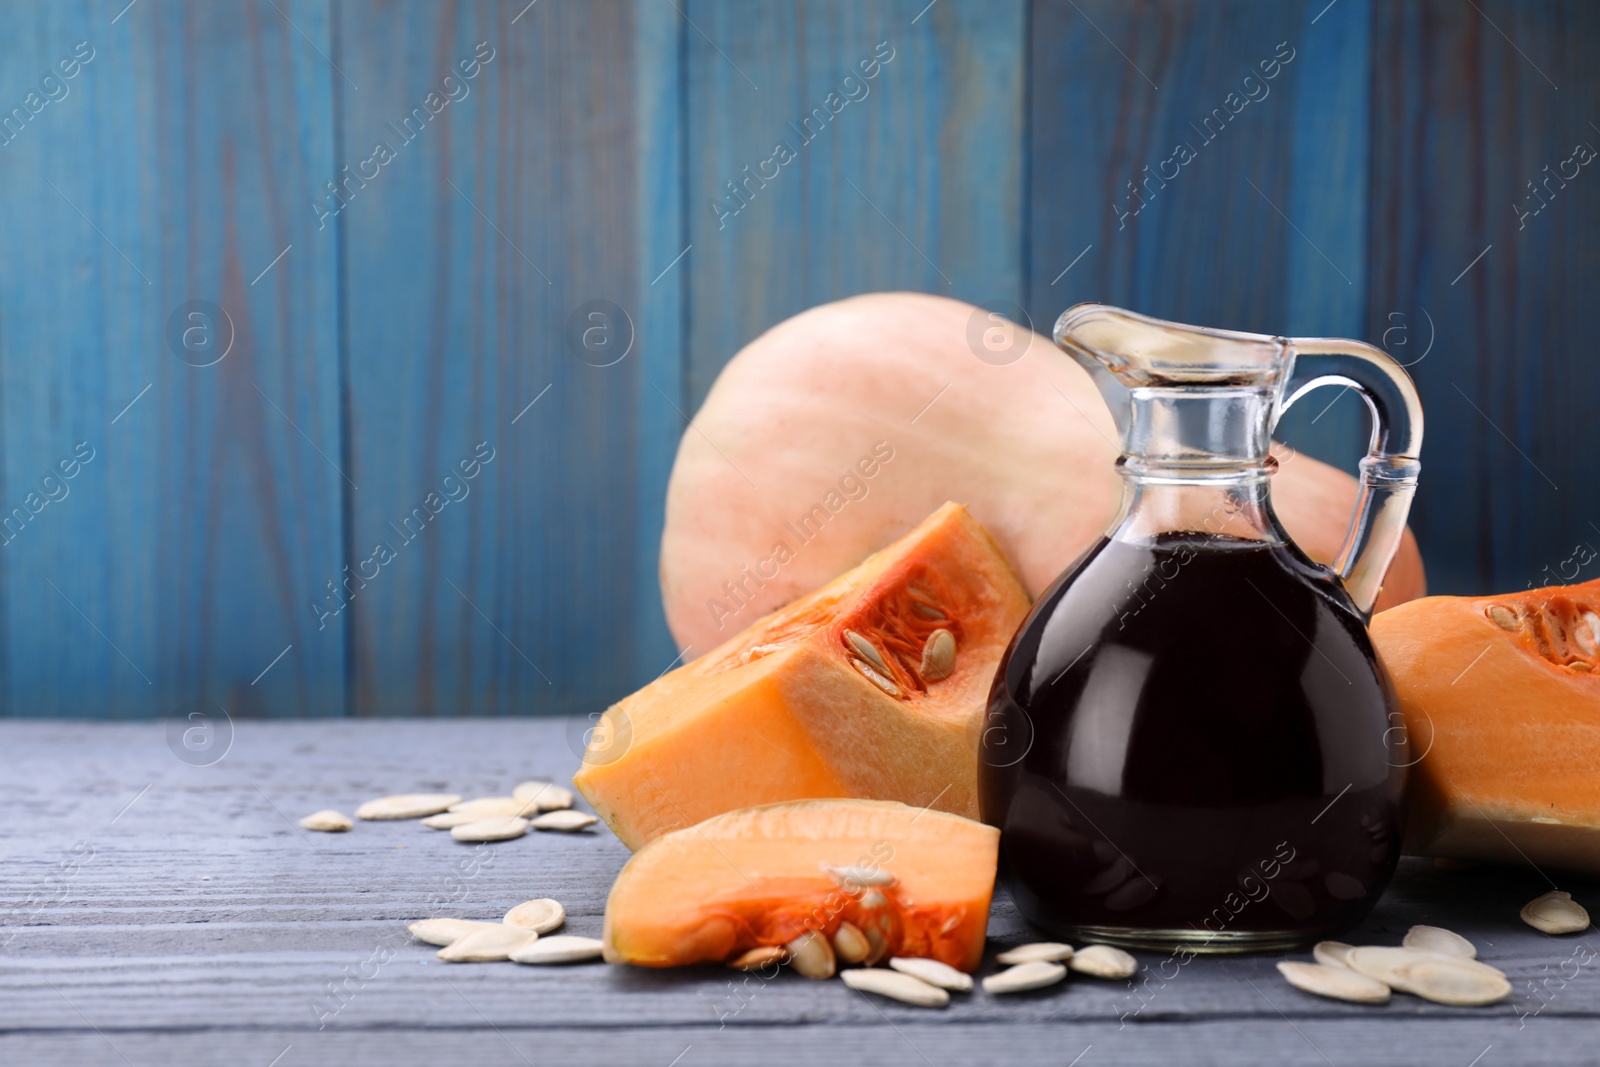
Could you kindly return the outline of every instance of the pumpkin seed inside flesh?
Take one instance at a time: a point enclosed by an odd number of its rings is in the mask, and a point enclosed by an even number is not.
[[[1059,963],[1041,960],[1036,960],[1014,966],[983,979],[982,985],[986,993],[1003,994],[1021,992],[1042,988],[1060,982],[1067,975],[1067,968]]]
[[[1392,991],[1387,985],[1376,979],[1341,967],[1292,961],[1277,962],[1277,969],[1291,985],[1306,992],[1329,998],[1355,1002],[1376,1004],[1388,1002]]]
[[[1588,928],[1590,924],[1590,918],[1583,906],[1573,901],[1569,892],[1552,891],[1530,902],[1521,909],[1521,917],[1525,923],[1547,934],[1562,934],[1579,932]]]
[[[940,622],[947,621],[947,616],[935,606],[922,600],[912,599],[910,603],[912,611],[919,616],[930,621],[936,621]]]
[[[530,930],[498,924],[485,924],[436,952],[438,959],[450,962],[496,962],[509,958],[512,952],[539,936]]]
[[[1137,972],[1137,960],[1125,951],[1106,945],[1091,945],[1074,952],[1068,964],[1072,970],[1097,977],[1119,979],[1131,977]]]
[[[343,832],[352,829],[353,823],[350,817],[331,809],[326,809],[311,814],[299,820],[298,825],[304,829],[322,832]]]
[[[871,953],[873,947],[862,930],[848,921],[843,921],[832,937],[832,946],[838,960],[847,964],[861,964]]]
[[[355,814],[357,818],[372,821],[422,818],[444,812],[452,805],[462,800],[458,794],[403,794],[381,797],[367,802],[358,807]]]
[[[893,970],[910,975],[922,981],[946,990],[965,992],[974,988],[971,976],[940,961],[925,958],[895,957],[888,962]]]
[[[781,946],[760,946],[749,950],[728,963],[730,968],[747,971],[758,970],[774,964],[781,964],[787,957],[787,951]]]
[[[450,832],[453,839],[459,842],[474,843],[508,840],[518,838],[526,834],[529,824],[529,820],[512,816],[486,819],[455,827]]]
[[[1502,629],[1509,631],[1514,631],[1519,628],[1519,621],[1516,613],[1503,605],[1492,605],[1487,609],[1487,613],[1491,620]]]
[[[1451,956],[1471,959],[1476,957],[1476,948],[1470,941],[1447,929],[1425,925],[1412,926],[1402,941],[1402,947]]]
[[[915,1006],[934,1008],[947,1006],[950,995],[942,988],[932,985],[909,974],[879,969],[856,968],[840,971],[840,978],[852,989],[880,995]]]
[[[435,946],[447,946],[467,935],[476,929],[501,925],[492,923],[472,921],[455,918],[435,918],[416,921],[408,925],[408,930],[416,940]]]
[[[886,677],[892,676],[892,672],[880,651],[873,643],[854,631],[846,629],[843,634],[846,641],[857,654],[869,662],[882,674]]]
[[[550,937],[539,937],[515,950],[508,956],[513,962],[536,965],[581,962],[600,958],[603,951],[603,941],[594,938],[571,935],[558,935]]]
[[[1343,942],[1327,940],[1317,943],[1313,948],[1313,956],[1318,963],[1324,966],[1338,969],[1353,970],[1348,961],[1348,956],[1354,946]]]
[[[532,930],[540,934],[548,933],[558,928],[563,924],[566,917],[564,907],[556,900],[545,898],[528,901],[509,910],[502,920],[504,924]]]
[[[902,691],[893,681],[881,674],[871,665],[865,661],[851,656],[850,661],[857,671],[890,696],[898,699],[903,696]]]
[[[956,658],[957,644],[953,633],[946,629],[941,628],[933,631],[924,644],[920,668],[921,677],[927,681],[938,681],[948,677],[953,672]]]
[[[880,868],[860,866],[837,866],[822,863],[822,869],[830,875],[844,888],[848,889],[868,886],[879,887],[894,886],[898,880],[894,875]]]
[[[520,801],[537,803],[539,811],[544,812],[571,808],[575,802],[575,797],[572,791],[545,781],[535,780],[519,784],[513,791],[513,797]]]
[[[997,962],[1006,965],[1013,965],[1035,961],[1065,962],[1071,959],[1074,953],[1073,947],[1065,943],[1049,942],[1039,942],[1020,945],[999,954],[996,958]]]
[[[791,964],[797,973],[809,978],[825,980],[835,974],[835,954],[828,940],[815,931],[807,931],[788,943],[787,949]]]
[[[1511,993],[1511,985],[1505,977],[1484,973],[1476,968],[1464,967],[1460,958],[1439,957],[1401,966],[1395,969],[1396,988],[1434,1002],[1460,1006],[1479,1006],[1499,1002]]]
[[[570,809],[560,809],[546,812],[531,820],[530,824],[533,829],[548,831],[576,832],[599,823],[598,817],[587,813]]]

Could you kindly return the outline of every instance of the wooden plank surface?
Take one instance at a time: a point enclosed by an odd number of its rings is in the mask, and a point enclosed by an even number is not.
[[[697,408],[722,365],[743,345],[772,325],[811,306],[872,290],[919,290],[1012,309],[1022,300],[1026,10],[1021,0],[880,0],[870,3],[747,4],[732,0],[697,0],[686,4],[687,164],[685,199],[690,239],[687,341],[689,412]]]
[[[339,570],[341,546],[335,246],[317,233],[303,198],[330,171],[332,132],[327,6],[310,0],[225,5],[147,3],[118,14],[121,3],[9,4],[0,38],[0,99],[31,111],[42,94],[56,95],[0,146],[0,355],[4,517],[15,520],[0,540],[4,660],[0,696],[2,714],[113,717],[180,715],[197,708],[260,715],[323,715],[343,711],[345,650],[339,637],[317,641],[303,592]]]
[[[346,241],[344,288],[348,369],[349,564],[371,577],[337,613],[352,630],[352,712],[361,715],[536,713],[613,700],[666,666],[664,627],[654,625],[654,655],[635,654],[652,631],[617,621],[660,614],[654,583],[639,583],[640,533],[660,518],[639,513],[656,504],[670,437],[656,389],[674,390],[675,338],[653,351],[648,365],[668,364],[654,384],[634,338],[663,313],[640,314],[650,261],[638,241],[643,211],[634,5],[610,2],[590,4],[339,5],[338,61],[360,87],[339,92],[342,161],[364,158],[380,139],[397,153],[338,216]],[[675,109],[650,114],[654,159],[670,151]],[[441,110],[407,139],[396,127],[434,91]],[[647,70],[656,87],[673,31],[656,27]],[[482,59],[470,81],[457,67]]]
[[[534,836],[491,846],[465,846],[411,823],[360,824],[348,835],[305,835],[291,820],[326,805],[346,809],[388,790],[502,791],[527,776],[564,776],[577,763],[569,742],[582,720],[240,724],[225,759],[204,768],[176,758],[159,724],[0,723],[13,771],[0,786],[12,831],[0,840],[0,993],[8,1007],[0,1048],[6,1063],[65,1057],[80,1063],[272,1062],[435,1063],[439,1061],[645,1063],[813,1063],[838,1058],[888,1063],[1077,1063],[1466,1064],[1492,1046],[1482,1063],[1585,1063],[1600,1016],[1596,967],[1561,965],[1593,937],[1548,938],[1519,923],[1517,908],[1550,886],[1536,871],[1492,869],[1445,872],[1411,859],[1353,942],[1394,944],[1412,923],[1440,924],[1465,933],[1515,984],[1509,1002],[1485,1009],[1453,1009],[1402,996],[1375,1009],[1322,1000],[1290,990],[1273,971],[1274,957],[1200,958],[1162,974],[1162,957],[1139,953],[1149,985],[1077,979],[1048,991],[1009,999],[972,994],[939,1013],[919,1011],[786,974],[739,989],[731,973],[707,967],[664,973],[596,965],[562,968],[444,965],[404,935],[406,921],[435,913],[494,919],[518,901],[547,894],[565,902],[570,933],[599,934],[606,890],[628,853],[608,832]],[[992,950],[1031,937],[1003,896],[990,919]],[[1600,884],[1562,879],[1580,900],[1595,904]]]
[[[1366,4],[1197,2],[1131,5],[1103,0],[1037,0],[1032,13],[1029,311],[1046,332],[1063,309],[1092,299],[1183,322],[1267,333],[1361,336],[1366,292],[1365,216],[1367,197],[1368,8]],[[1312,421],[1334,394],[1288,416],[1285,437],[1316,456],[1353,461],[1355,433],[1365,442],[1353,398],[1325,417]]]
[[[1372,212],[1372,306],[1385,299],[1436,334],[1430,356],[1412,368],[1428,415],[1424,470],[1413,517],[1428,563],[1430,586],[1442,590],[1514,590],[1600,576],[1600,475],[1591,461],[1600,414],[1600,381],[1593,372],[1592,340],[1600,329],[1594,234],[1600,231],[1600,178],[1595,165],[1573,162],[1575,146],[1600,149],[1600,79],[1593,58],[1600,8],[1576,3],[1513,4],[1480,0],[1475,6],[1441,2],[1378,6],[1375,24],[1373,184],[1384,193]]]

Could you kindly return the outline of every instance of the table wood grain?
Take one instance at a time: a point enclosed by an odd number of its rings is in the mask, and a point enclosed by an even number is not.
[[[0,836],[0,1062],[102,1064],[222,1063],[283,1067],[315,1063],[621,1063],[684,1067],[716,1063],[1032,1064],[1087,1067],[1127,1063],[1499,1065],[1590,1063],[1600,1014],[1593,934],[1553,939],[1519,923],[1518,908],[1551,885],[1535,870],[1437,871],[1428,860],[1409,860],[1354,942],[1392,944],[1420,921],[1460,930],[1515,983],[1509,1002],[1480,1010],[1443,1007],[1401,995],[1382,1008],[1323,1001],[1291,989],[1274,972],[1275,957],[1199,958],[1178,969],[1147,953],[1139,985],[1075,977],[1051,990],[1009,998],[958,995],[946,1011],[920,1011],[785,973],[769,981],[709,967],[666,972],[606,966],[444,965],[406,934],[405,923],[432,914],[494,920],[519,901],[552,895],[569,908],[568,933],[599,935],[608,887],[629,853],[609,832],[544,835],[474,847],[409,822],[363,823],[344,835],[303,833],[293,821],[324,806],[346,811],[382,792],[450,790],[467,796],[503,792],[527,777],[569,775],[581,719],[211,724],[210,746],[188,749],[161,724],[3,723],[5,835]],[[990,917],[990,954],[1032,936],[1002,894]],[[1600,904],[1600,886],[1562,879],[1580,900]]]

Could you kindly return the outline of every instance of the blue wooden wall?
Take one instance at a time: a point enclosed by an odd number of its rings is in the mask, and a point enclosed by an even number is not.
[[[650,679],[674,659],[654,580],[663,495],[676,439],[725,360],[770,324],[814,304],[865,291],[904,287],[1019,308],[1041,330],[1071,303],[1094,298],[1188,321],[1260,331],[1361,336],[1412,364],[1428,413],[1426,471],[1413,518],[1436,591],[1503,589],[1600,573],[1598,493],[1600,179],[1582,156],[1600,144],[1600,8],[1586,2],[970,0],[786,3],[721,0],[551,0],[436,4],[387,0],[18,0],[0,6],[0,446],[0,708],[9,715],[174,716],[202,703],[240,715],[454,715],[589,711]],[[1286,436],[1309,452],[1352,465],[1364,432],[1353,397],[1291,412]],[[754,196],[728,193],[781,142],[806,142]],[[826,126],[796,128],[835,91],[851,98]],[[878,73],[851,91],[842,80],[867,59]]]

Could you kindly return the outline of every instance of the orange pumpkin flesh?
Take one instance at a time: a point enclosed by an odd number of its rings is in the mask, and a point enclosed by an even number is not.
[[[1429,597],[1382,612],[1372,621],[1372,635],[1400,696],[1414,760],[1406,851],[1433,856],[1484,859],[1600,871],[1600,585],[1600,581],[1483,598]]]
[[[606,907],[604,927],[605,958],[610,962],[659,967],[731,961],[754,947],[783,945],[810,929],[829,937],[847,920],[879,942],[880,957],[915,956],[936,959],[969,972],[981,962],[997,860],[998,830],[961,817],[887,801],[828,799],[789,802],[729,812],[657,838],[629,859],[613,885]],[[863,868],[892,875],[896,882],[879,888],[829,875],[825,866]]]
[[[992,539],[961,505],[946,504],[898,542],[817,590],[620,702],[603,716],[573,784],[630,848],[730,809],[810,797],[868,797],[926,805],[976,818],[976,739],[992,677],[1002,653],[1029,608],[1029,600]],[[950,675],[923,669],[924,647],[940,628],[952,634],[956,652]],[[878,667],[852,640],[868,642],[882,662]]]
[[[896,538],[945,500],[960,499],[994,536],[1031,595],[1037,596],[1101,536],[1117,513],[1124,486],[1116,471],[1118,432],[1088,374],[1045,337],[1019,329],[1015,349],[996,357],[981,342],[994,330],[987,311],[946,297],[902,292],[867,294],[809,309],[757,336],[725,366],[680,444],[669,483],[661,555],[662,598],[673,635],[691,657],[726,639],[718,624],[730,607],[726,583],[770,560],[777,544],[795,553],[780,569],[768,565],[747,617],[773,610],[808,592]],[[1319,562],[1332,561],[1343,542],[1356,498],[1357,482],[1345,472],[1275,445],[1280,468],[1271,487],[1274,509],[1299,547]],[[1424,594],[1423,567],[1415,540],[1407,531],[1388,573],[1379,606],[1388,607]]]

